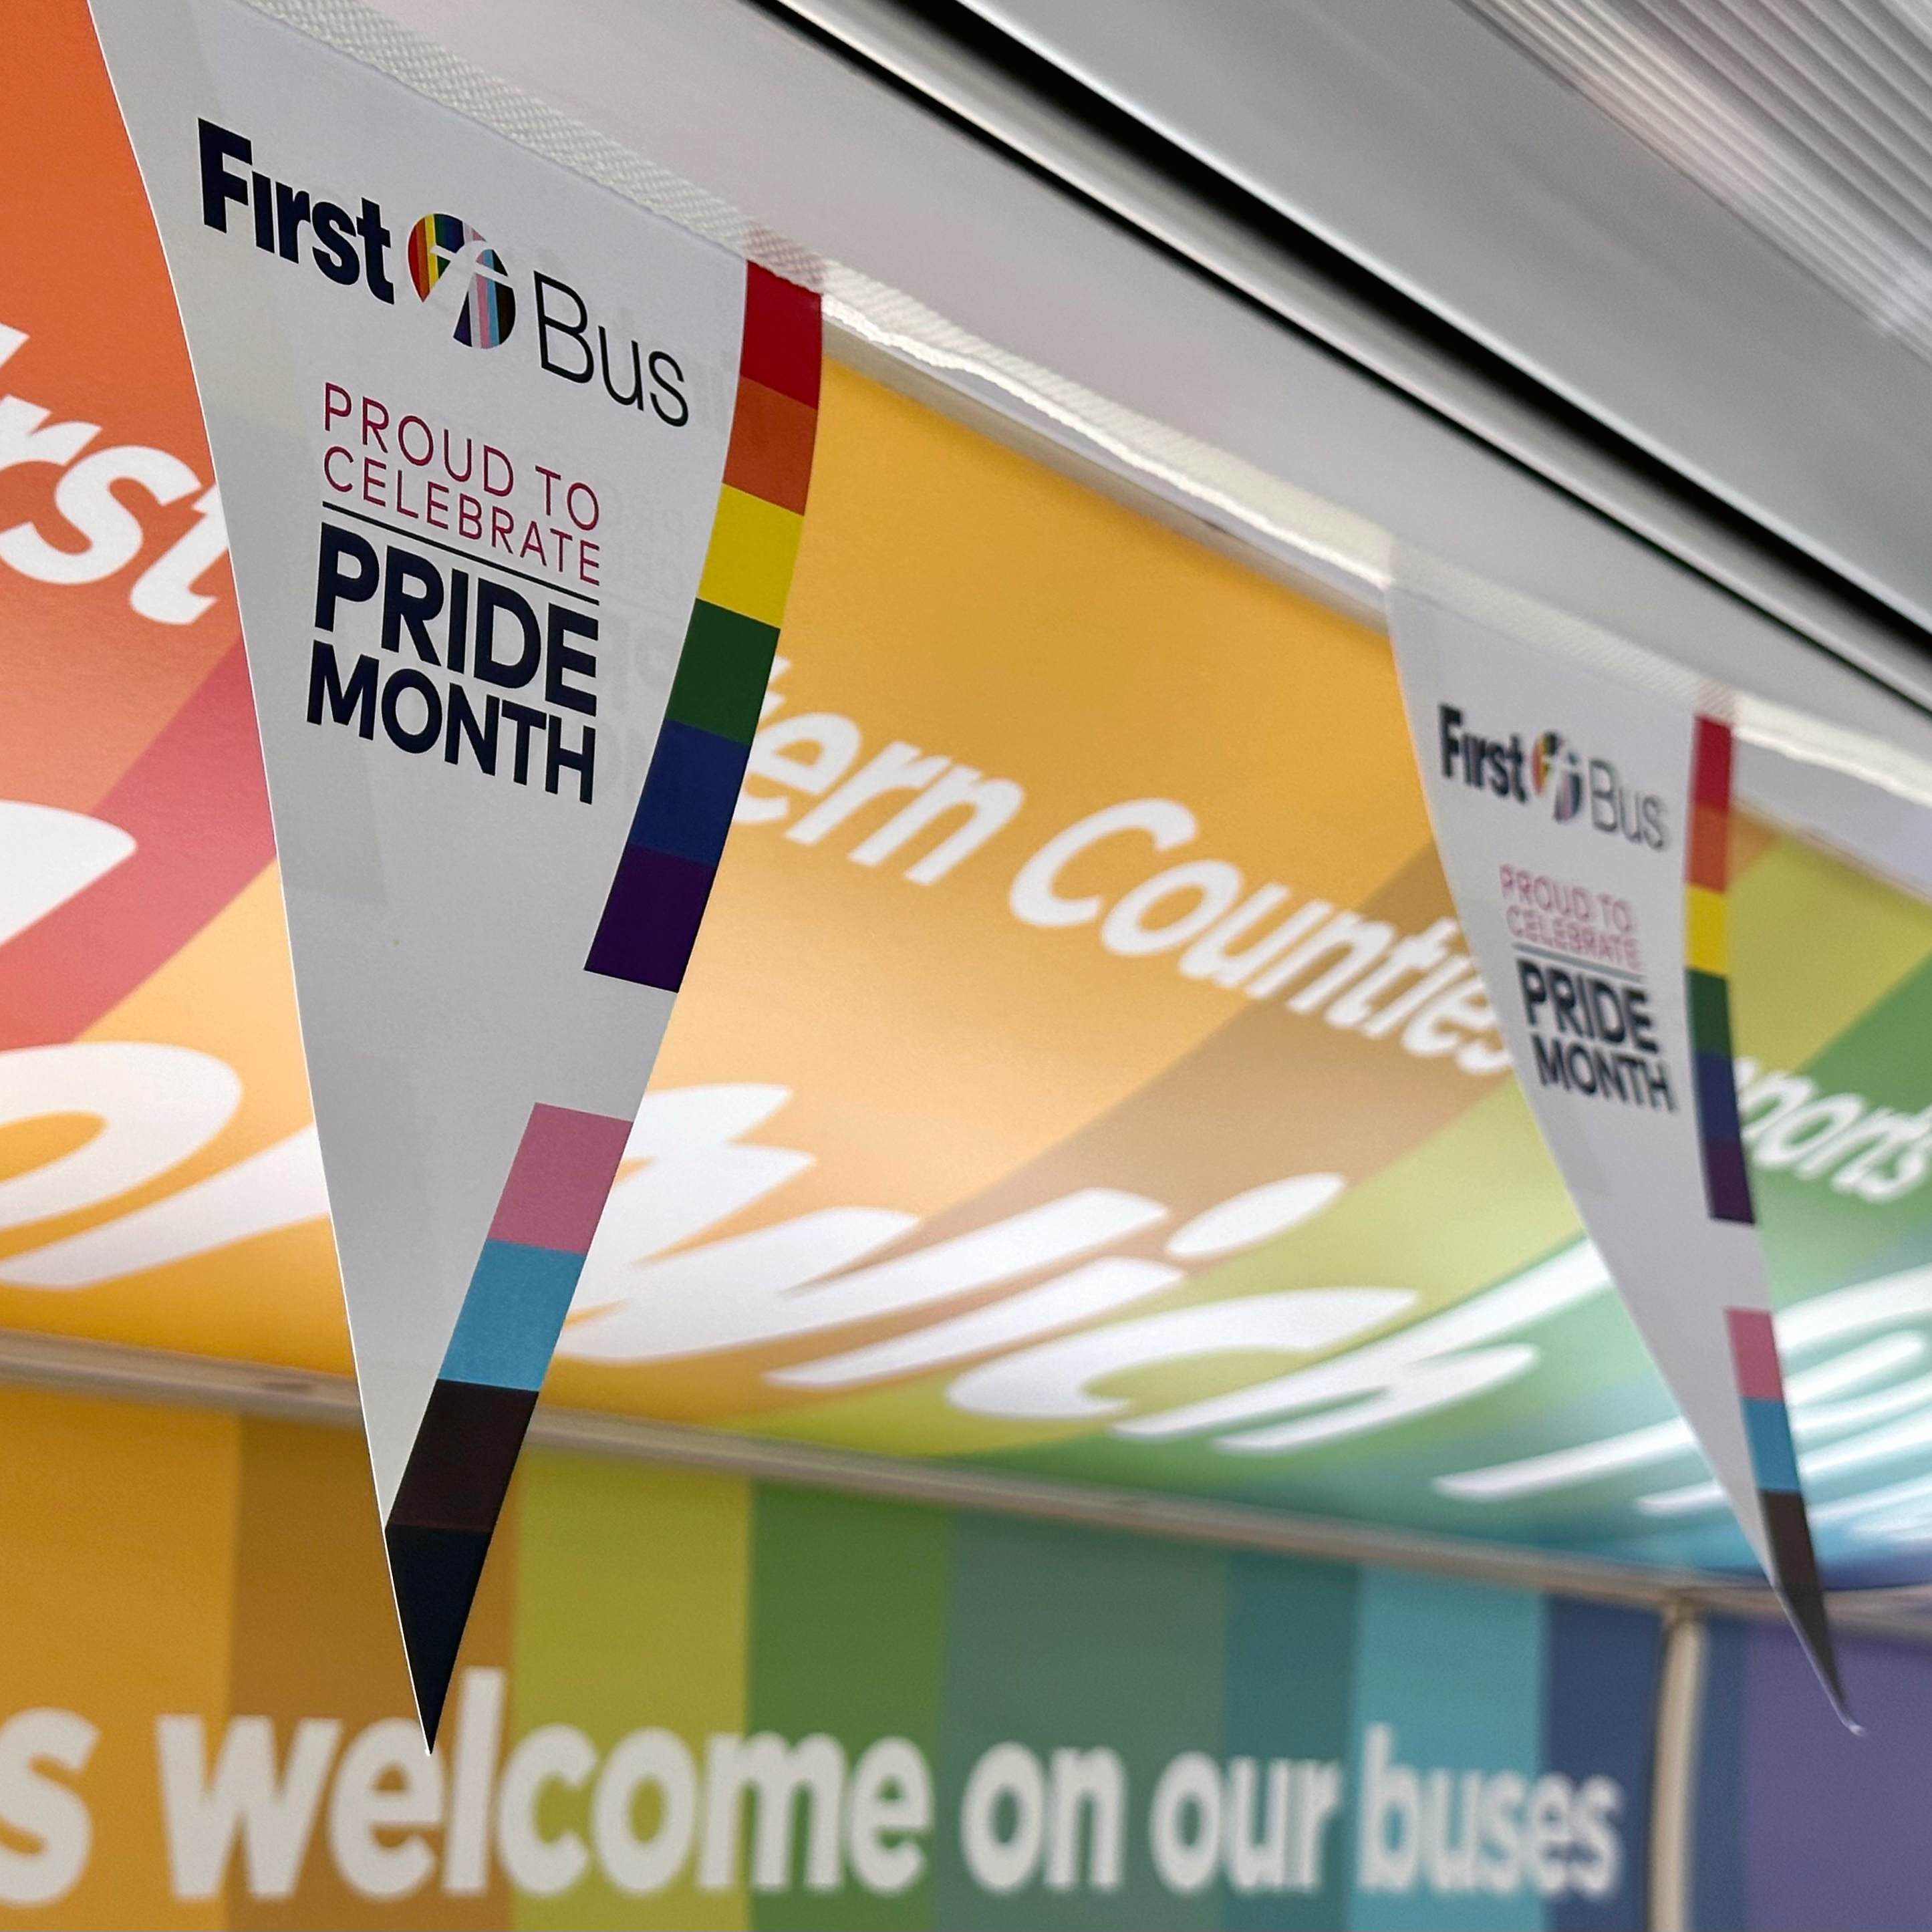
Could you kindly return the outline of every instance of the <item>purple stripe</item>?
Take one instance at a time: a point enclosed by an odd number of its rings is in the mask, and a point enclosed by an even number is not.
[[[585,965],[589,971],[674,992],[680,988],[715,877],[715,868],[637,845],[625,848],[608,903]]]
[[[1710,1217],[1720,1222],[1754,1224],[1755,1217],[1742,1146],[1737,1140],[1708,1138],[1702,1143],[1707,1204]]]

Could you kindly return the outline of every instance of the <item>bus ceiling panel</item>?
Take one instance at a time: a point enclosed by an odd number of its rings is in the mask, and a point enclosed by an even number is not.
[[[875,331],[928,363],[916,341],[921,316],[985,350],[975,393],[997,400],[1034,382],[1092,400],[1096,424],[1112,410],[1226,457],[1235,474],[1276,479],[1384,535],[1384,548],[1421,553],[1532,607],[1576,619],[1729,685],[1932,759],[1932,668],[1894,640],[1815,598],[1818,621],[1771,622],[1780,597],[1732,595],[1723,571],[1688,568],[1588,506],[1587,489],[1561,490],[1238,292],[1025,162],[769,12],[730,0],[557,0],[539,10],[515,0],[382,0],[381,13],[607,138],[722,198],[766,230],[815,254],[850,297],[870,289]],[[1851,670],[1810,641],[1837,623],[1839,656],[1880,667],[1877,676]]]
[[[975,12],[1146,126],[1618,433],[1922,626],[1932,624],[1932,558],[1922,533],[1932,469],[1932,48],[1886,0],[1795,0],[1790,8],[1700,7],[1672,0],[965,0]]]

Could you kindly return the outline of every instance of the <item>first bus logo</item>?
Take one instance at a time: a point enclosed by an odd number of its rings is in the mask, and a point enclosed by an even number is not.
[[[396,290],[389,271],[388,251],[394,238],[377,202],[364,196],[356,212],[253,170],[253,145],[248,139],[202,119],[199,124],[201,193],[204,225],[226,232],[230,205],[250,211],[256,248],[292,262],[301,260],[305,239],[314,268],[341,286],[364,284],[371,296],[387,305],[396,302]],[[409,278],[419,301],[447,322],[455,341],[476,348],[497,347],[510,336],[518,314],[515,294],[502,256],[473,225],[446,212],[422,216],[409,234],[406,251]],[[250,170],[246,175],[233,170],[231,163]]]
[[[473,226],[446,213],[431,213],[420,218],[410,234],[406,255],[411,278],[418,298],[434,309],[454,316],[451,332],[458,343],[478,348],[494,348],[507,338],[514,326],[517,312],[514,292],[501,256]]]
[[[362,284],[376,302],[394,307],[398,297],[390,268],[394,238],[377,200],[362,196],[356,209],[271,176],[255,165],[254,144],[247,137],[203,119],[199,122],[200,180],[203,224],[226,234],[235,210],[247,212],[256,248],[292,264],[307,259],[320,274],[346,290]],[[536,272],[528,280],[534,320],[524,337],[542,373],[573,385],[591,388],[601,374],[602,394],[614,405],[649,415],[669,429],[680,429],[692,419],[682,364],[676,353],[600,322],[585,294],[558,278]],[[423,214],[410,230],[404,249],[408,279],[424,309],[445,325],[456,344],[482,350],[497,347],[510,338],[521,308],[505,257],[471,223],[446,212]]]
[[[1464,712],[1454,705],[1438,705],[1438,742],[1441,776],[1502,799],[1525,805],[1546,800],[1554,822],[1586,821],[1592,828],[1661,852],[1670,847],[1666,801],[1625,783],[1615,763],[1602,757],[1585,757],[1559,731],[1546,729],[1526,745],[1522,732],[1513,731],[1506,737],[1488,736],[1470,728]]]

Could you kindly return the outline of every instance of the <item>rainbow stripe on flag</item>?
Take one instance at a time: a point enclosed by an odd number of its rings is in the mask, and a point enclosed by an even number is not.
[[[472,1600],[536,1402],[631,1129],[624,1120],[539,1103],[532,1108],[384,1528],[392,1577],[423,1725],[432,1743]]]
[[[1726,904],[1732,739],[1728,726],[1700,716],[1695,721],[1690,830],[1687,856],[1685,934],[1688,1004],[1696,1109],[1707,1202],[1712,1220],[1751,1224],[1755,1220],[1738,1114],[1730,1015]]]
[[[796,560],[815,440],[820,362],[820,320],[818,296],[748,264],[743,344],[733,429],[712,536],[667,710],[616,878],[585,964],[588,970],[674,992],[681,986],[729,829],[766,688]]]
[[[1768,1311],[1732,1309],[1724,1311],[1755,1481],[1771,1554],[1774,1584],[1804,1639],[1816,1669],[1843,1714],[1844,1697],[1795,1451],[1772,1316]]]
[[[585,969],[674,992],[681,986],[731,820],[770,676],[797,549],[815,440],[821,350],[819,297],[748,264],[740,379],[722,487],[696,601],[642,793]],[[631,1130],[628,1120],[539,1103],[531,1110],[384,1528],[392,1581],[422,1722],[433,1744],[463,1633],[528,1424]]]
[[[1755,1221],[1737,1106],[1730,1016],[1726,916],[1732,747],[1730,727],[1701,716],[1695,719],[1686,877],[1685,950],[1688,1006],[1706,1204],[1712,1220],[1750,1225]],[[1843,1696],[1795,1451],[1772,1315],[1767,1309],[1726,1308],[1724,1314],[1774,1586],[1804,1638],[1814,1662],[1842,1712]]]

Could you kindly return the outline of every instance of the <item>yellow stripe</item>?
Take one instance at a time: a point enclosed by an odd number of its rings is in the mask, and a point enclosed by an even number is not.
[[[1690,886],[1686,892],[1685,945],[1687,964],[1693,969],[1721,977],[1728,976],[1728,956],[1724,896],[1700,886]]]
[[[797,514],[728,486],[722,488],[698,595],[707,602],[774,626],[782,622],[803,520]]]

